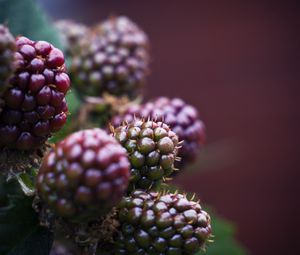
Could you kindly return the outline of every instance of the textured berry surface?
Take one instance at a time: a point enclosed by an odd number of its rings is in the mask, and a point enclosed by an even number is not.
[[[74,86],[84,95],[100,97],[105,93],[117,96],[127,96],[131,98],[136,97],[140,89],[144,83],[145,77],[148,71],[148,40],[146,34],[135,24],[127,18],[122,16],[117,18],[112,18],[102,23],[95,28],[94,36],[89,38],[86,44],[81,47],[81,53],[74,57],[72,62],[71,73],[74,78]]]
[[[3,91],[7,84],[8,79],[12,74],[14,69],[13,66],[14,53],[16,49],[15,40],[14,38],[9,31],[8,28],[0,24],[0,95]],[[1,109],[1,104],[0,107]]]
[[[178,147],[178,137],[167,125],[161,122],[137,120],[129,124],[121,126],[114,130],[114,135],[116,138],[128,152],[131,165],[131,173],[129,191],[139,188],[148,190],[149,189],[154,188],[166,177],[172,174],[174,170],[174,161],[175,163]]]
[[[129,175],[129,164],[125,150],[116,140],[101,129],[91,129],[74,133],[69,136],[58,144],[45,158],[38,175],[37,184],[38,193],[42,199],[57,215],[73,220],[88,220],[97,217],[111,209],[114,205],[120,201],[127,187]]]
[[[61,129],[66,122],[68,109],[65,96],[70,86],[70,81],[68,76],[65,71],[64,56],[62,52],[47,42],[43,41],[39,41],[35,42],[25,37],[20,37],[16,39],[17,51],[15,54],[15,64],[16,69],[10,81],[9,87],[2,96],[5,105],[0,116],[0,147],[6,147],[21,150],[30,150],[42,146],[52,133]]]
[[[81,47],[84,40],[89,33],[89,29],[85,25],[69,20],[60,20],[56,22],[55,21],[55,26],[58,30],[60,33],[61,38],[66,48],[66,52],[67,56],[73,56],[79,53]]]
[[[169,194],[160,196],[156,193],[148,193],[137,190],[128,197],[124,198],[120,204],[118,216],[121,225],[119,234],[116,238],[116,249],[115,254],[146,254],[161,255],[159,254],[173,255],[194,254],[204,247],[211,234],[210,216],[202,210],[200,204],[196,202],[188,200],[184,195],[178,194]]]
[[[199,119],[197,110],[192,106],[187,104],[182,100],[178,98],[170,99],[165,97],[161,97],[148,102],[140,106],[138,105],[132,106],[124,113],[113,118],[111,124],[116,127],[120,125],[123,121],[131,123],[135,117],[156,119],[158,120],[162,120],[171,127],[174,132],[178,135],[179,139],[184,142],[179,150],[178,155],[181,159],[176,166],[181,167],[190,162],[194,161],[200,149],[205,142],[206,136],[204,123]]]

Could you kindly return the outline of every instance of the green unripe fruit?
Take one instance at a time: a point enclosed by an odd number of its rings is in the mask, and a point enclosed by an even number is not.
[[[157,193],[152,192],[148,193],[140,190],[136,190],[123,200],[119,205],[118,219],[120,222],[119,234],[115,237],[115,247],[114,254],[151,254],[156,255],[165,254],[169,254],[173,255],[182,254],[192,255],[197,253],[201,249],[205,247],[206,243],[211,235],[210,217],[206,212],[202,210],[200,204],[189,200],[184,195],[178,194],[169,194],[161,196]]]
[[[178,149],[178,137],[167,125],[161,122],[136,120],[131,123],[116,128],[113,133],[114,137],[120,142],[127,151],[131,166],[131,175],[129,187],[129,192],[135,189],[139,189],[148,190],[156,187],[166,177],[172,174],[175,169],[174,166]]]

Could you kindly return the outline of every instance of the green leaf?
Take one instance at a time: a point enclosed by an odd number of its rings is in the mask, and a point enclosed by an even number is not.
[[[37,4],[35,0],[0,0],[0,23],[4,23],[7,24],[12,33],[16,36],[19,35],[23,35],[33,40],[45,40],[52,43],[54,45],[59,48],[63,48],[57,36],[57,32],[48,19],[44,13]]]
[[[217,215],[210,209],[205,208],[211,216],[212,222],[212,227],[214,238],[213,237],[214,242],[208,246],[205,254],[208,255],[246,255],[247,253],[244,247],[236,241],[235,236],[236,228],[234,224],[222,218]],[[203,253],[198,254],[204,254]]]
[[[36,191],[35,185],[35,181],[38,171],[38,169],[31,169],[31,171],[24,173],[20,173],[15,176],[21,188],[26,196],[34,196]]]
[[[16,182],[5,183],[4,179],[0,179],[0,185],[2,188],[2,196],[6,196],[7,200],[0,205],[0,255],[48,255],[53,241],[53,234],[47,229],[40,226],[37,213],[33,210],[32,206],[33,198],[25,196],[18,188],[18,186]],[[3,194],[5,190],[7,194]]]

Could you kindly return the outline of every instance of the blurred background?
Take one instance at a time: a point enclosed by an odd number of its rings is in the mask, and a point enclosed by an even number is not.
[[[244,244],[251,254],[260,255],[273,254],[300,254],[298,242],[300,208],[298,195],[300,190],[299,179],[299,142],[300,115],[298,103],[300,99],[299,81],[300,76],[300,1],[137,1],[111,1],[39,0],[40,5],[45,9],[52,19],[69,18],[90,25],[104,19],[111,14],[128,16],[140,25],[149,35],[152,46],[152,73],[148,80],[146,99],[163,95],[171,97],[179,96],[197,107],[207,126],[208,143],[200,157],[196,167],[191,168],[191,174],[181,175],[175,182],[189,191],[196,192],[205,203],[211,206],[221,215],[238,224],[238,239]]]

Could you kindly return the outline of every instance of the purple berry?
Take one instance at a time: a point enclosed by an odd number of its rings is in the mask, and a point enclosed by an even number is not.
[[[74,85],[83,95],[99,97],[106,93],[119,97],[124,96],[131,98],[136,98],[141,91],[141,87],[144,85],[148,72],[149,58],[148,54],[149,44],[147,35],[133,22],[125,17],[121,16],[106,20],[95,27],[93,33],[87,34],[78,46],[79,50],[73,53],[74,57],[70,68],[71,74],[74,78]],[[140,40],[135,40],[137,36]]]
[[[0,96],[5,91],[9,84],[9,81],[15,69],[14,60],[14,55],[16,51],[15,39],[14,38],[6,26],[0,24]],[[19,56],[20,65],[22,65],[22,58],[23,57]],[[0,113],[2,109],[1,105],[0,104]],[[17,62],[17,58],[15,61]]]
[[[49,68],[56,68],[58,66],[62,66],[64,63],[64,56],[62,52],[58,49],[54,48],[53,47],[48,56],[48,58],[46,63],[48,67]]]
[[[31,150],[42,146],[52,133],[60,130],[66,122],[68,108],[66,103],[65,96],[70,87],[70,80],[65,72],[64,57],[61,51],[53,47],[50,43],[43,41],[34,42],[25,37],[20,37],[16,39],[17,51],[15,54],[16,64],[15,74],[10,78],[10,86],[3,95],[0,96],[4,103],[3,111],[0,114],[0,130],[1,137],[6,137],[0,144],[0,148],[5,147],[21,150]]]

